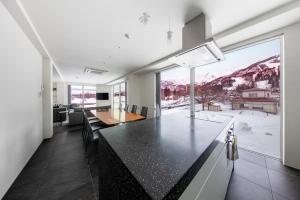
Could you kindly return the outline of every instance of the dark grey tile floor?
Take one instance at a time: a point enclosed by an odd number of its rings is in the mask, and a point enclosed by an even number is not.
[[[226,200],[295,200],[300,200],[300,171],[287,167],[283,166],[280,161],[266,156],[245,150],[239,148],[240,159],[235,162],[235,169],[233,174],[231,180],[227,193]]]
[[[53,138],[43,142],[23,170],[11,187],[3,199],[4,200],[93,200],[98,199],[98,185],[97,166],[92,164],[88,165],[86,159],[81,137],[81,131],[80,127],[66,128],[68,127],[55,127],[55,134]],[[285,167],[277,160],[255,153],[239,149],[240,158],[235,164],[235,169],[227,193],[226,200],[300,200],[300,172],[291,168]]]
[[[55,133],[53,138],[43,142],[35,153],[11,187],[3,199],[4,200],[93,200],[98,199],[97,196],[98,187],[94,181],[98,178],[93,178],[90,170],[91,167],[87,164],[84,149],[82,144],[81,131],[81,127],[66,128],[68,127],[55,127]],[[96,176],[94,171],[93,176]]]

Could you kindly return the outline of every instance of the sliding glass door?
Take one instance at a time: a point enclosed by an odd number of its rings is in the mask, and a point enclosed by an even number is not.
[[[96,105],[96,86],[90,86],[84,85],[83,88],[83,103],[84,107],[95,107]]]
[[[114,109],[119,109],[120,103],[120,85],[116,85],[114,86],[113,87],[113,105]]]
[[[125,108],[126,104],[127,93],[126,88],[126,82],[122,83],[120,85],[120,102],[122,106],[122,108]]]
[[[280,106],[281,92],[281,38],[274,38],[269,40],[247,46],[225,53],[225,60],[216,63],[198,67],[195,68],[195,78],[194,91],[195,109],[196,113],[217,115],[217,114],[234,116],[235,124],[235,132],[238,136],[239,140],[239,147],[271,156],[273,157],[280,158],[281,148],[281,104]],[[161,112],[163,115],[168,113],[189,110],[190,106],[190,95],[189,91],[190,85],[190,68],[177,67],[172,69],[160,72],[161,79],[160,86]]]
[[[125,107],[127,103],[127,86],[126,82],[124,82],[113,86],[113,108],[115,109],[119,109],[121,105],[122,110]]]
[[[168,70],[162,71],[160,75],[160,90],[161,106],[161,110],[162,114],[164,114],[181,111],[184,110],[189,110],[190,106],[190,84],[189,86],[190,80],[190,72],[189,68],[180,67],[176,67]]]
[[[196,111],[204,113],[223,114],[234,116],[235,122],[235,132],[238,136],[239,142],[239,147],[265,154],[273,157],[280,158],[281,129],[280,124],[280,83],[281,59],[280,55],[281,51],[281,39],[274,39],[248,46],[226,53],[224,61],[196,68],[195,82],[195,95]]]
[[[80,85],[71,85],[71,102],[72,104],[76,104],[79,106],[84,108],[89,107],[95,107],[96,105],[96,86]]]

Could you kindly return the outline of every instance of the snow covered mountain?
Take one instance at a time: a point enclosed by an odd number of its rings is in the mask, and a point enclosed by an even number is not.
[[[270,57],[252,64],[242,69],[236,71],[228,75],[222,75],[218,77],[213,76],[208,72],[202,79],[206,82],[203,84],[196,84],[196,88],[201,89],[217,91],[221,92],[230,91],[239,91],[245,89],[257,87],[257,88],[270,89],[275,89],[279,90],[280,80],[280,55],[275,55]],[[163,90],[168,89],[173,92],[177,88],[188,88],[188,81],[170,81],[162,80],[161,83],[161,89]]]
[[[280,74],[280,55],[276,55],[255,63],[245,68],[236,71],[228,75],[217,78],[205,84],[205,88],[212,88],[217,86],[222,87],[223,90],[236,90],[240,87],[241,89],[254,88],[254,87],[266,89],[279,88]]]

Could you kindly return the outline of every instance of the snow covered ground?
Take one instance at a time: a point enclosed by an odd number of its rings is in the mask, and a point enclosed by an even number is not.
[[[231,105],[229,104],[227,105],[221,104],[222,112],[202,111],[202,105],[197,103],[196,108],[196,112],[210,113],[234,116],[235,124],[235,132],[238,137],[238,145],[243,148],[271,156],[273,157],[280,158],[280,142],[281,138],[280,133],[280,114],[275,115],[271,114],[267,114],[263,112],[250,110],[231,110]],[[185,110],[189,110],[189,106],[185,106],[166,110],[162,110],[163,115],[181,111]]]

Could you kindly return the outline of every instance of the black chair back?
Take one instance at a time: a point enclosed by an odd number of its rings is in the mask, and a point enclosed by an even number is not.
[[[86,112],[83,112],[83,122],[82,135],[84,146],[86,147],[87,136],[88,132],[88,118]]]
[[[85,151],[87,155],[88,162],[89,164],[94,161],[93,160],[97,163],[98,158],[97,151],[98,153],[97,147],[98,149],[98,139],[94,139],[97,138],[93,135],[99,134],[94,132],[93,133],[93,129],[88,119],[87,113],[85,112],[84,111],[84,115],[83,132],[83,136]]]
[[[60,108],[53,108],[53,123],[62,122],[66,120],[66,113],[60,113],[58,112],[67,111],[67,110],[66,108],[62,108],[58,107]]]
[[[136,113],[137,109],[137,105],[132,105],[131,113]]]
[[[148,107],[144,107],[144,105],[141,110],[141,115],[145,117],[146,119],[147,117]]]
[[[129,110],[129,105],[127,104],[124,109],[124,111],[128,112]]]

